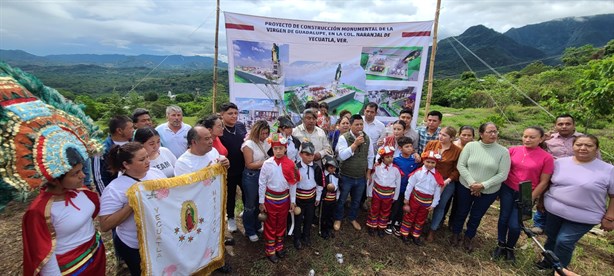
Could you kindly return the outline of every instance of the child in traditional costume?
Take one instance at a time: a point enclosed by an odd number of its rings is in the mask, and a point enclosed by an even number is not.
[[[293,211],[296,205],[296,184],[300,179],[300,175],[295,164],[285,154],[288,140],[276,133],[266,140],[272,145],[274,156],[266,160],[262,166],[259,179],[259,210],[267,215],[264,225],[265,253],[269,260],[274,263],[279,262],[279,258],[285,257],[286,253],[284,249],[283,240],[286,232],[288,211]]]
[[[401,154],[393,159],[393,162],[401,171],[402,176],[401,181],[399,195],[404,195],[407,187],[408,179],[411,173],[419,167],[420,163],[415,161],[414,155],[413,140],[408,137],[400,137],[397,141],[399,147],[401,151]],[[386,234],[395,234],[395,236],[401,237],[400,229],[400,225],[402,221],[403,213],[402,209],[403,205],[403,198],[395,200],[393,204],[389,223],[388,227],[385,231]]]
[[[323,178],[322,169],[314,163],[315,146],[310,142],[302,142],[299,158],[301,159],[296,164],[300,174],[300,180],[297,184],[296,199],[296,205],[301,208],[301,213],[295,216],[295,226],[293,230],[294,242],[294,247],[298,250],[302,250],[303,244],[310,247],[311,243],[311,227],[315,214],[315,207],[319,205],[323,187]]]
[[[325,170],[325,180],[323,184],[327,186],[324,187],[325,191],[322,195],[321,204],[320,229],[322,238],[327,239],[332,235],[332,231],[334,219],[334,214],[336,207],[336,203],[339,196],[339,179],[336,173],[338,166],[334,158],[334,157],[326,155],[323,159],[323,166]]]
[[[376,232],[379,237],[383,237],[390,215],[393,202],[398,199],[401,183],[401,172],[393,163],[394,148],[390,146],[383,146],[377,151],[380,157],[379,162],[373,169],[372,178],[374,183],[368,186],[372,192],[367,191],[368,197],[372,197],[370,210],[366,225],[367,225],[369,235],[374,236]]]
[[[412,239],[415,244],[420,246],[424,244],[420,237],[424,224],[429,212],[433,210],[438,204],[442,188],[444,184],[444,180],[440,173],[435,170],[436,162],[441,159],[441,156],[432,151],[422,153],[422,157],[424,165],[410,176],[408,180],[408,185],[405,193],[404,210],[406,210],[401,227],[401,233],[403,241],[407,244],[409,235],[411,232]]]
[[[96,130],[91,120],[79,109],[75,109],[72,103],[66,101],[57,91],[42,85],[38,79],[0,63],[0,120],[2,127],[0,138],[0,185],[3,191],[8,186],[22,193],[39,192],[28,208],[23,217],[22,231],[23,253],[23,275],[105,275],[106,265],[106,254],[100,235],[96,230],[93,221],[96,217],[100,207],[98,195],[84,186],[91,183],[88,162],[90,156],[100,152],[102,147],[88,135]],[[53,99],[53,103],[47,104],[40,99]]]

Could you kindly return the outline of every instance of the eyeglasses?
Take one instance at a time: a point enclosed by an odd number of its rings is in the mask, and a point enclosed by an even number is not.
[[[497,135],[499,132],[496,130],[492,130],[494,131],[486,131],[483,133],[487,134],[492,135]]]

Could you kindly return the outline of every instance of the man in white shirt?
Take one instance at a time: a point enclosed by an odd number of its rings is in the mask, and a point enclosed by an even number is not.
[[[218,152],[213,146],[213,138],[210,131],[202,125],[197,125],[187,132],[186,142],[189,146],[188,150],[178,158],[175,164],[175,176],[191,173],[197,171],[215,163],[219,163],[228,168],[230,165],[229,160]],[[229,264],[225,263],[222,267],[217,270],[223,273],[230,273],[232,269]],[[234,244],[234,239],[228,239],[224,241],[226,245]]]
[[[363,117],[364,121],[364,125],[363,130],[367,135],[370,139],[371,146],[376,150],[377,148],[377,144],[379,140],[385,138],[385,125],[374,117],[377,116],[378,106],[375,102],[371,102],[366,105],[364,111],[364,115]]]
[[[177,176],[197,171],[215,163],[219,163],[228,168],[230,164],[228,159],[224,156],[220,155],[218,151],[213,146],[213,141],[212,136],[209,130],[203,126],[198,125],[188,131],[186,141],[189,145],[189,149],[176,160],[175,167],[175,176]]]
[[[156,127],[156,131],[159,133],[162,145],[167,148],[178,158],[187,150],[187,133],[191,128],[191,126],[182,122],[183,118],[182,109],[178,106],[167,106],[166,113],[167,122]]]
[[[317,116],[317,110],[314,111],[314,109],[308,108],[303,113],[303,123],[293,129],[292,135],[297,138],[298,138],[300,142],[311,142],[315,148],[314,161],[318,161],[322,159],[323,156],[328,155],[332,155],[332,150],[329,142],[325,132],[320,128],[316,126]],[[321,165],[321,162],[317,163]]]

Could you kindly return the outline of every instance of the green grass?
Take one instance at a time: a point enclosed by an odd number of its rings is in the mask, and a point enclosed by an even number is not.
[[[532,126],[541,126],[546,131],[553,129],[553,125],[554,118],[552,118],[536,107],[508,106],[503,114],[497,108],[472,108],[460,109],[430,105],[430,111],[436,110],[442,112],[444,115],[441,126],[452,126],[458,130],[462,125],[469,125],[475,127],[477,136],[477,129],[480,124],[491,121],[498,125],[500,133],[500,143],[507,146],[514,145],[520,145],[523,130],[527,127]],[[610,123],[606,128],[600,129],[588,129],[588,131],[581,125],[577,125],[577,131],[588,133],[595,135],[599,138],[602,159],[608,162],[614,162],[614,128]],[[421,109],[419,114],[418,125],[424,120],[424,109]]]

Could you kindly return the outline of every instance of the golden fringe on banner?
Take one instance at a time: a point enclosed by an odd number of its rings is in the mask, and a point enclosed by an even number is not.
[[[189,185],[211,178],[218,175],[222,175],[221,180],[221,193],[220,195],[222,204],[221,209],[221,218],[225,221],[226,199],[227,188],[226,181],[227,169],[220,164],[215,164],[204,168],[196,172],[176,177],[138,182],[146,191],[151,191],[161,189],[165,189]],[[141,207],[139,203],[137,192],[139,191],[139,185],[133,185],[126,192],[130,205],[133,210],[138,232],[139,246],[145,246],[145,233],[141,230],[143,226],[141,219]],[[224,244],[225,222],[220,233],[220,243],[218,247],[221,248],[219,257],[197,271],[192,275],[209,275],[214,271],[224,265],[224,260],[225,248]],[[141,271],[145,273],[150,270],[147,269],[148,251],[146,247],[139,251],[141,259]]]

